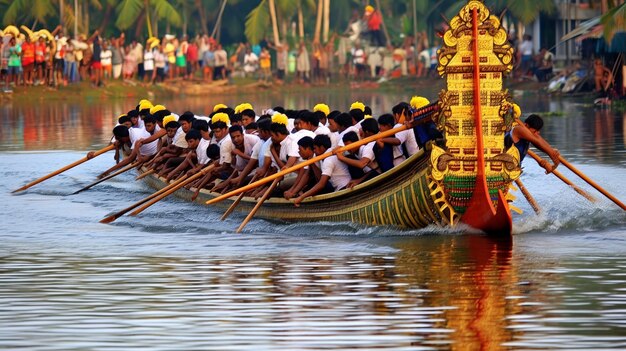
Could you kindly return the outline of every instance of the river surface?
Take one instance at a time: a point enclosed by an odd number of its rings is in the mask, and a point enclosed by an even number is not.
[[[148,195],[151,191],[128,173],[77,195],[68,195],[90,182],[114,161],[108,153],[17,195],[9,193],[29,181],[81,158],[85,151],[105,146],[117,115],[133,107],[137,101],[122,100],[81,102],[43,101],[21,104],[4,102],[0,108],[0,209],[4,230],[0,232],[0,350],[456,350],[545,349],[626,350],[626,215],[562,166],[558,169],[600,201],[592,204],[527,159],[522,179],[544,211],[537,217],[520,194],[514,204],[524,212],[515,216],[513,243],[497,242],[482,236],[432,227],[413,231],[339,223],[283,224],[254,219],[240,235],[233,232],[245,216],[238,213],[221,222],[222,211],[168,198],[136,217],[123,217],[110,225],[99,224],[98,220]],[[540,112],[547,116],[543,136],[577,167],[621,200],[626,202],[626,114],[594,109],[581,100],[557,100],[538,94],[515,94],[525,112]],[[178,113],[188,110],[207,115],[214,103],[250,102],[259,109],[276,105],[302,109],[327,100],[332,108],[345,109],[356,99],[371,105],[377,116],[405,97],[382,94],[331,91],[322,93],[170,100],[163,103]]]

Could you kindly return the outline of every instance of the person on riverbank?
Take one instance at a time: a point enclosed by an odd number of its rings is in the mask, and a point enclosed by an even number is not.
[[[9,41],[8,48],[8,54],[9,52],[7,67],[7,72],[5,80],[5,91],[10,91],[10,83],[17,87],[18,83],[18,80],[21,68],[21,61],[20,57],[22,52],[21,47],[17,42],[15,37],[11,37]]]
[[[21,61],[23,73],[23,82],[25,86],[30,86],[34,84],[34,78],[35,56],[35,46],[30,35],[26,35],[25,40],[22,44],[22,50]]]

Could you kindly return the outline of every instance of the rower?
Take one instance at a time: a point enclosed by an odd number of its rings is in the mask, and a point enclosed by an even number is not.
[[[259,141],[258,137],[254,135],[244,133],[241,126],[231,126],[229,129],[230,138],[233,146],[231,154],[235,156],[234,169],[225,181],[215,186],[211,191],[220,191],[225,189],[230,184],[230,180],[238,176],[240,172],[244,170],[251,159],[251,155],[255,146]]]
[[[249,161],[244,169],[240,173],[238,176],[228,181],[228,186],[239,187],[250,180],[248,176],[253,173],[265,176],[271,164],[271,158],[265,156],[266,150],[268,150],[272,143],[270,130],[271,122],[271,118],[262,117],[258,122],[258,132],[259,140],[254,147]]]
[[[135,161],[145,162],[157,153],[157,141],[155,140],[149,143],[142,144],[137,142],[140,140],[150,136],[149,132],[145,129],[139,128],[129,128],[121,125],[113,128],[113,133],[118,144],[130,144],[132,151],[130,155],[98,176],[101,178],[116,170],[121,168]],[[148,124],[154,125],[156,122],[147,118],[145,122],[146,126],[153,127]]]
[[[543,126],[543,119],[538,115],[532,114],[527,117],[523,123],[517,119],[518,123],[510,131],[505,134],[505,146],[507,149],[514,145],[520,153],[520,163],[523,161],[529,149],[530,144],[544,152],[552,159],[554,165],[550,165],[548,161],[540,164],[546,171],[546,173],[551,173],[560,163],[559,156],[559,152],[540,136],[540,131]],[[519,116],[521,113],[518,106],[516,109],[514,104],[514,115]]]
[[[352,179],[347,188],[351,188],[356,185],[369,180],[379,175],[378,166],[375,160],[375,155],[374,148],[377,142],[373,141],[369,143],[361,146],[357,149],[350,150],[347,155],[342,153],[337,154],[338,159],[348,165],[348,169]],[[362,137],[368,137],[377,134],[379,131],[377,121],[372,118],[365,120],[362,124]],[[353,132],[349,132],[342,138],[346,146],[358,141],[359,137]]]
[[[321,172],[316,164],[313,164],[309,166],[301,168],[298,172],[296,180],[290,189],[284,192],[283,196],[287,201],[299,194],[304,188],[312,188],[319,180],[321,176]],[[314,139],[307,136],[302,138],[298,142],[298,151],[302,160],[309,160],[315,155],[314,150]]]
[[[412,130],[408,129],[394,134],[400,141],[403,154],[407,158],[415,154],[419,151],[419,147],[416,139],[415,134]],[[405,122],[408,118],[411,113],[411,106],[405,102],[401,102],[392,108],[392,112],[394,119],[396,123],[394,127],[395,128],[401,127]]]
[[[400,146],[401,142],[397,137],[393,136],[393,137],[382,138],[377,140],[374,148],[378,162],[382,172],[385,172],[394,167],[402,163],[406,159],[403,154]],[[383,114],[378,119],[379,128],[381,132],[384,132],[392,129],[395,125],[394,117],[390,114]]]
[[[305,198],[316,195],[345,189],[351,180],[350,174],[348,170],[348,166],[339,160],[335,154],[324,159],[321,166],[321,176],[319,181],[310,189],[295,199],[294,204],[298,207]],[[319,135],[314,138],[314,150],[316,157],[330,151],[331,143],[329,136],[324,135]]]

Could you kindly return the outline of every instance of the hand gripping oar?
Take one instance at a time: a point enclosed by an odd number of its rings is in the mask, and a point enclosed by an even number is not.
[[[276,178],[260,199],[252,210],[247,216],[241,224],[236,231],[236,233],[240,233],[242,230],[252,218],[264,202],[267,199],[278,184],[280,178]]]
[[[551,173],[568,185],[579,194],[587,199],[592,202],[596,202],[598,200],[582,189],[573,184],[569,179],[564,176],[557,170],[553,170]],[[528,150],[527,154],[537,161],[541,165],[542,165],[548,162],[543,159],[538,155],[531,150]]]
[[[582,179],[601,193],[613,202],[624,210],[626,210],[626,206],[618,199],[600,186],[572,165],[566,160],[563,157],[559,156],[559,160],[568,168]]]
[[[141,200],[126,208],[120,211],[116,212],[116,213],[101,220],[100,222],[105,224],[110,223],[114,221],[126,213],[145,203],[158,196],[168,191],[168,190],[184,181],[188,176],[184,175],[179,179],[178,179],[162,189]],[[210,165],[206,168],[211,167]]]
[[[45,176],[31,182],[18,189],[11,192],[13,193],[20,192],[57,175],[66,171],[89,160],[89,157],[84,157],[79,160],[75,162],[53,172]],[[107,152],[115,148],[116,147],[112,144],[93,153],[93,158]]]
[[[220,220],[222,221],[226,219],[234,210],[236,207],[240,202],[244,196],[245,192],[240,194],[237,198],[225,212],[221,217]],[[257,178],[257,174],[255,174],[251,180],[250,183],[254,182]]]
[[[90,188],[107,180],[117,176],[128,171],[129,170],[139,165],[142,162],[135,162],[131,164],[124,167],[118,171],[94,182],[72,193],[71,195],[74,195],[86,190],[90,189]]]
[[[406,125],[402,125],[402,126],[371,136],[345,146],[339,147],[331,151],[302,162],[269,176],[234,190],[210,200],[205,203],[208,204],[213,204],[224,200],[231,197],[258,187],[270,182],[287,174],[298,170],[302,168],[320,161],[330,156],[345,152],[359,147],[382,138],[390,137],[397,133],[405,130],[410,127]],[[415,116],[419,118],[436,111],[437,103],[435,102],[417,110]]]
[[[134,211],[130,213],[131,216],[135,216],[142,212],[159,201],[172,194],[184,186],[205,175],[216,166],[212,165],[202,169],[201,171],[187,178],[156,197],[150,200]]]
[[[520,179],[516,179],[515,182],[516,184],[519,188],[521,192],[529,203],[537,215],[541,212],[541,209],[533,197],[528,191]]]

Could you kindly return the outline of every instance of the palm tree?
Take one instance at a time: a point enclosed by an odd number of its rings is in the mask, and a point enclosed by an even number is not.
[[[274,40],[277,46],[280,42],[280,35],[279,37],[277,18],[276,12],[275,1],[273,0],[269,0],[270,15],[272,24]]]
[[[322,23],[323,15],[323,0],[318,0],[317,5],[317,12],[314,36],[314,40],[312,40],[316,43],[319,43],[320,41]]]
[[[550,14],[557,10],[553,1],[520,0],[486,0],[485,3],[495,13],[505,10],[509,10],[510,16],[524,24],[528,24],[532,22],[542,13]]]
[[[613,38],[616,33],[622,31],[626,31],[626,2],[611,9],[602,16],[601,21],[604,27],[604,38],[607,43],[611,43]]]
[[[16,0],[12,1],[4,0],[1,2],[6,6],[2,20],[4,25],[29,22],[33,21],[45,23],[47,19],[53,17],[56,12],[56,9],[52,0]]]
[[[157,20],[165,20],[166,24],[170,24],[178,27],[182,25],[182,19],[180,13],[166,0],[122,0],[117,7],[117,16],[116,27],[121,30],[125,30],[129,28],[134,24],[141,21],[144,16],[148,26],[149,36],[152,36],[152,20],[153,16]]]

